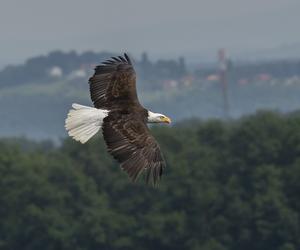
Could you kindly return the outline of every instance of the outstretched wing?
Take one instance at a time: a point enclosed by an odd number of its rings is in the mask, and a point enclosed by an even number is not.
[[[100,65],[95,68],[95,72],[93,76],[89,79],[90,88],[90,92],[91,98],[96,108],[106,109],[110,110],[115,108],[119,108],[125,105],[139,105],[136,89],[136,77],[134,69],[130,60],[126,53],[123,58],[122,56],[117,57],[113,57],[110,59],[105,61]]]
[[[164,167],[166,166],[158,144],[150,132],[146,124],[140,116],[140,114],[123,114],[120,112],[111,112],[105,119],[102,127],[104,139],[107,145],[109,153],[111,153],[116,160],[121,164],[121,168],[127,172],[132,181],[136,181],[142,172],[144,171],[147,183],[151,182],[155,185],[160,178]]]

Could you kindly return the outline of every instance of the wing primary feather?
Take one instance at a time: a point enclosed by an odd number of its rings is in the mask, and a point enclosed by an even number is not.
[[[105,63],[114,64],[115,62],[116,61],[112,60],[109,59],[104,62]]]
[[[115,61],[120,62],[122,61],[120,59],[116,57],[112,57]]]
[[[150,175],[151,171],[149,166],[146,170],[146,176],[145,174],[146,183],[148,184],[149,183]]]
[[[122,62],[126,62],[126,60],[121,56],[119,56],[119,57]]]
[[[152,183],[150,184],[155,185],[156,180],[154,174],[155,166],[154,168],[155,164],[152,164],[151,166],[150,164],[147,170],[146,181],[147,184]]]
[[[153,178],[154,184],[158,179],[158,173],[159,163],[155,163],[153,167],[154,168],[153,171]]]
[[[113,64],[113,62],[107,61],[106,61],[101,64],[105,65],[109,65]]]

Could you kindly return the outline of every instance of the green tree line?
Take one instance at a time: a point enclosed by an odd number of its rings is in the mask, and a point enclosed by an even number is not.
[[[224,122],[217,120],[204,121],[190,120],[172,127],[153,127],[152,130],[160,144],[168,164],[159,187],[148,186],[141,180],[137,183],[130,183],[126,175],[106,152],[105,146],[100,137],[82,145],[66,138],[58,148],[49,142],[36,143],[22,139],[0,139],[0,249],[15,250],[50,250],[149,249],[180,250],[184,249],[225,250],[297,250],[300,246],[300,118],[298,114],[291,115],[283,115],[271,112],[258,112],[256,115],[245,117],[235,121]]]

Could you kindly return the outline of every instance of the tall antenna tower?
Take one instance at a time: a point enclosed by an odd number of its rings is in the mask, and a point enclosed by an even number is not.
[[[219,77],[222,90],[223,102],[223,114],[225,119],[228,119],[229,117],[229,110],[228,91],[228,67],[227,62],[226,53],[225,49],[221,49],[218,51],[219,69]]]

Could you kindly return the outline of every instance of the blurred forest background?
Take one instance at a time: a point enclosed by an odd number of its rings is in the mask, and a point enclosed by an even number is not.
[[[63,249],[67,250],[130,249],[163,249],[248,250],[298,250],[300,245],[300,198],[300,117],[299,113],[284,115],[272,112],[259,112],[256,114],[231,122],[216,120],[201,122],[195,120],[182,122],[173,127],[156,127],[152,130],[159,142],[166,157],[168,164],[159,188],[151,188],[142,182],[135,184],[130,183],[127,176],[105,151],[105,146],[100,138],[95,138],[85,146],[68,139],[64,140],[61,146],[55,147],[50,141],[34,142],[23,139],[1,139],[0,144],[0,249],[46,250]]]

